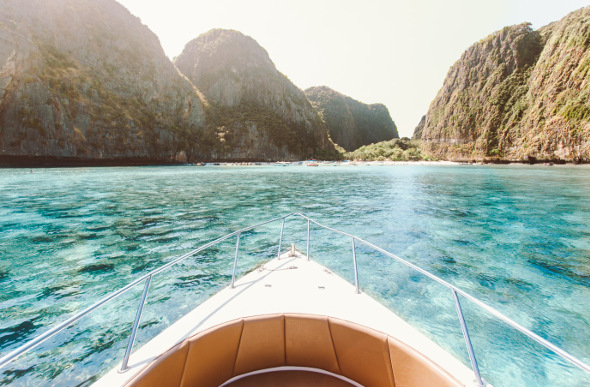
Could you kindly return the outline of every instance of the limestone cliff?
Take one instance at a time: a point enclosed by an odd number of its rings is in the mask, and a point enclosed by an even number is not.
[[[426,115],[423,115],[421,119],[418,124],[414,130],[413,134],[412,139],[419,140],[422,138],[422,133],[424,129],[426,119]]]
[[[436,157],[448,159],[476,159],[491,158],[509,160],[539,159],[573,161],[590,160],[590,6],[570,14],[561,20],[534,32],[528,23],[504,28],[470,47],[450,69],[442,88],[430,106],[421,135],[425,152]]]
[[[59,161],[106,161],[127,160],[133,162],[174,162],[186,160],[191,154],[200,152],[198,144],[203,142],[201,130],[205,123],[200,98],[190,83],[181,77],[164,53],[156,36],[122,6],[113,0],[2,0],[0,13],[0,161],[23,158],[47,160],[49,164]]]
[[[308,98],[321,113],[326,123],[332,140],[347,151],[352,151],[362,146],[399,137],[396,126],[385,106],[381,104],[368,105],[353,99],[324,86],[307,88],[305,92]]]
[[[213,151],[211,156],[218,159],[250,160],[260,158],[267,160],[290,160],[323,155],[335,151],[334,144],[330,141],[325,124],[317,111],[312,107],[305,94],[276,69],[268,54],[255,40],[236,31],[216,29],[201,35],[187,44],[184,50],[174,61],[177,67],[205,96],[209,104],[207,111],[209,123],[208,129],[222,142]]]

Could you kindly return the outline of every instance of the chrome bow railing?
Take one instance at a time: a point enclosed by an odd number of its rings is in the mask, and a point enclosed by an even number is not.
[[[230,287],[234,287],[240,246],[241,234],[270,223],[281,221],[281,226],[278,246],[277,257],[280,257],[286,218],[298,217],[307,221],[306,256],[310,259],[311,224],[341,235],[351,239],[352,257],[356,292],[360,294],[360,288],[356,255],[356,244],[360,243],[393,259],[435,281],[449,289],[452,294],[470,361],[477,383],[481,386],[486,386],[481,376],[459,299],[459,295],[465,298],[496,318],[553,352],[571,364],[590,374],[590,366],[526,328],[512,320],[490,306],[433,274],[375,245],[356,236],[324,225],[300,213],[291,213],[284,216],[274,218],[230,233],[203,245],[148,273],[109,295],[87,308],[9,353],[0,359],[0,367],[4,366],[10,362],[79,320],[105,304],[123,294],[140,283],[144,283],[144,287],[121,366],[122,373],[128,369],[128,363],[135,339],[142,313],[147,297],[150,284],[153,276],[160,273],[194,255],[232,237],[236,236],[236,246]]]

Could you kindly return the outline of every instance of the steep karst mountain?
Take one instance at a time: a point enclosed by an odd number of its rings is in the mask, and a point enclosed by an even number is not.
[[[508,27],[491,35],[470,47],[450,69],[443,86],[429,108],[421,135],[414,135],[422,138],[425,152],[436,157],[447,159],[473,159],[492,158],[508,160],[527,160],[538,159],[572,161],[590,161],[590,6],[567,15],[561,20],[535,31],[527,24]]]
[[[368,105],[353,99],[324,86],[307,88],[305,93],[314,106],[321,112],[326,123],[332,140],[347,151],[351,151],[368,144],[399,138],[396,126],[385,106],[381,104]]]
[[[422,134],[425,124],[426,119],[426,115],[423,115],[421,119],[416,127],[415,127],[412,138],[415,139],[421,139]]]
[[[222,142],[223,146],[218,146],[212,156],[219,159],[248,160],[260,157],[266,160],[290,160],[335,153],[334,144],[330,141],[325,124],[318,112],[312,107],[305,94],[276,69],[268,54],[254,39],[232,30],[215,29],[201,35],[187,44],[184,50],[174,61],[178,69],[205,95],[208,104],[207,111],[210,128]]]
[[[198,93],[188,81],[179,75],[171,62],[165,55],[156,36],[122,6],[113,0],[3,0],[0,11],[0,163],[22,163],[27,161],[49,165],[64,163],[116,163],[177,162],[207,150],[198,144],[207,144],[201,129],[206,123]]]

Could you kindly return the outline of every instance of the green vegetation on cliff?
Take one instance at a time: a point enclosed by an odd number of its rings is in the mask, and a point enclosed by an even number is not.
[[[423,139],[425,153],[444,159],[489,159],[526,160],[532,157],[539,159],[574,161],[590,160],[590,50],[590,6],[570,14],[561,20],[535,31],[527,23],[506,28],[491,35],[470,47],[450,69],[443,86],[429,108],[423,127],[413,137]]]
[[[432,160],[432,158],[423,154],[421,151],[421,142],[418,140],[411,140],[407,138],[400,138],[363,146],[352,152],[345,153],[344,157],[348,159],[360,161],[409,161]]]

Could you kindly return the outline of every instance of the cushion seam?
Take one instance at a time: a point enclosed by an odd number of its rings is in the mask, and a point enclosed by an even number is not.
[[[241,345],[241,341],[243,333],[244,325],[244,319],[241,319],[241,325],[240,336],[238,340],[238,344],[234,359],[232,370],[232,374],[231,375],[232,377],[236,376],[235,373],[235,371],[237,360]]]
[[[336,363],[338,368],[338,373],[345,376],[342,371],[339,360],[338,355],[338,353],[336,349],[332,331],[332,319],[329,317],[327,317],[328,327],[333,350],[336,359]]]
[[[389,335],[386,335],[386,341],[385,345],[386,345],[389,362],[390,369],[391,373],[390,375],[392,379],[391,378],[393,385],[391,386],[395,387],[396,386],[395,379],[395,374],[393,370],[393,364],[391,356],[389,339]]]

